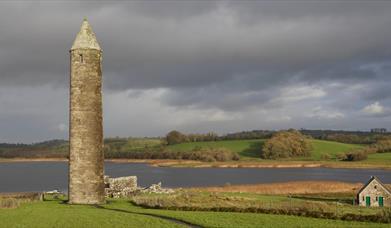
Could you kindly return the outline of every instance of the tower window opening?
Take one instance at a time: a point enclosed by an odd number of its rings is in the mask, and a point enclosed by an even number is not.
[[[81,54],[79,56],[80,58],[80,62],[83,63],[84,63],[83,55]]]

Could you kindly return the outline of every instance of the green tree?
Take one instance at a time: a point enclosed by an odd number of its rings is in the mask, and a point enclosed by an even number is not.
[[[166,140],[168,145],[178,144],[180,143],[187,142],[188,140],[187,136],[178,131],[174,130],[170,132],[166,135]]]
[[[312,149],[311,143],[308,137],[295,130],[289,130],[287,131],[281,131],[274,134],[270,139],[266,141],[262,149],[262,155],[261,153],[262,158],[273,159],[294,157],[305,156],[309,156]]]

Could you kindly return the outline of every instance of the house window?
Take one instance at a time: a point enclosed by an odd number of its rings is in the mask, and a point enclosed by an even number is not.
[[[365,199],[365,197],[363,195],[362,198],[363,202]]]
[[[377,186],[375,184],[374,189],[377,189]]]
[[[83,63],[84,63],[83,55],[81,54],[79,56],[80,58],[80,62]]]
[[[378,197],[376,196],[375,200],[378,201]]]

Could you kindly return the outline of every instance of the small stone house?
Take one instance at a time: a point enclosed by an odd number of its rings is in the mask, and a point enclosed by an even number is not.
[[[357,201],[360,206],[375,207],[391,207],[391,190],[385,185],[376,177],[372,176],[370,180],[360,189],[357,195]]]

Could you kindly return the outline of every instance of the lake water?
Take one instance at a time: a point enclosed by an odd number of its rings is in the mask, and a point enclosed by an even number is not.
[[[234,184],[245,184],[266,183],[305,180],[330,180],[348,182],[360,182],[364,183],[373,175],[377,176],[386,183],[391,183],[391,170],[375,169],[342,169],[320,168],[179,168],[153,167],[146,164],[126,163],[119,163],[105,162],[105,172],[112,177],[136,175],[140,186],[148,186],[154,183],[162,182],[163,187],[184,187],[207,186],[220,186],[227,183]],[[58,189],[66,191],[68,182],[68,162],[11,162],[9,163],[0,163],[0,192],[40,191]]]

